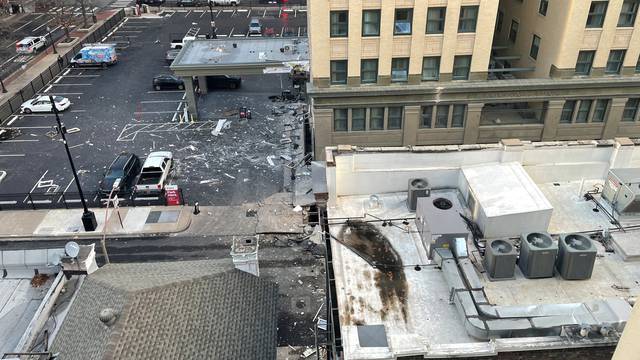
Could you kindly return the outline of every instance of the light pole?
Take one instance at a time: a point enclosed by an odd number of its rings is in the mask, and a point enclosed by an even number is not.
[[[58,130],[61,135],[73,174],[84,210],[82,216],[82,221],[85,231],[95,231],[97,224],[96,218],[94,212],[90,211],[87,207],[80,183],[69,147],[66,138],[66,127],[63,126],[60,120],[58,110],[55,104],[53,95],[49,95],[49,99],[58,125]]]
[[[211,33],[211,37],[212,39],[216,39],[217,37],[215,27],[215,23],[213,15],[213,7],[212,0],[207,0],[210,12],[210,19]]]

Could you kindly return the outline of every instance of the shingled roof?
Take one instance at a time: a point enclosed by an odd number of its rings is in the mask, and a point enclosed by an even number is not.
[[[277,339],[277,285],[247,273],[234,269],[230,261],[209,260],[196,261],[106,265],[85,279],[52,346],[52,351],[60,353],[59,360],[80,359],[85,360],[104,359],[275,359]],[[109,326],[99,318],[100,312],[108,308],[117,314],[114,322]]]

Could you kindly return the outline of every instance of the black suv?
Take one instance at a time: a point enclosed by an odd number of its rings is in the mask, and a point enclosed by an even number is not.
[[[212,89],[236,89],[240,87],[242,82],[241,78],[225,75],[218,75],[216,76],[207,76],[206,79],[207,84],[207,88]]]
[[[176,5],[179,6],[185,7],[200,6],[201,4],[199,0],[177,0]]]
[[[153,86],[155,90],[171,89],[175,89],[184,90],[184,84],[183,80],[175,76],[171,75],[158,75],[153,78]]]
[[[139,158],[133,154],[124,152],[118,155],[109,166],[102,179],[99,184],[99,191],[101,195],[105,196],[109,195],[117,179],[120,179],[120,184],[113,193],[124,192],[130,192],[135,184],[136,177],[137,177],[141,170],[141,164]]]

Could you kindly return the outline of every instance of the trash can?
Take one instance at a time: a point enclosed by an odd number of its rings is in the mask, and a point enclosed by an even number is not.
[[[179,189],[177,185],[166,185],[165,188],[165,193],[166,205],[169,206],[175,206],[182,205],[182,201],[181,196]]]

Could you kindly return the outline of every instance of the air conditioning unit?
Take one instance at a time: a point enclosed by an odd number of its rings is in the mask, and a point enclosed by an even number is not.
[[[490,280],[496,280],[513,279],[514,277],[517,255],[515,247],[510,241],[497,239],[489,241],[487,243],[485,251],[484,263],[485,269]]]
[[[594,268],[597,251],[591,239],[581,234],[573,233],[571,234],[565,234],[561,236],[559,244],[559,252],[556,266],[558,271],[565,280],[584,280],[590,278]]]
[[[553,277],[555,263],[558,251],[558,246],[553,240],[549,234],[545,232],[536,232],[532,233],[526,233],[521,235],[520,255],[518,262],[519,267],[526,278],[546,278]]]
[[[430,192],[428,185],[428,181],[423,178],[414,178],[409,180],[408,189],[407,206],[411,212],[415,212],[417,205],[417,198],[422,197],[428,196]]]

